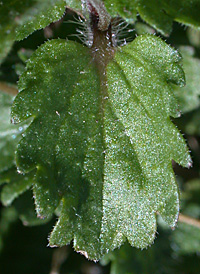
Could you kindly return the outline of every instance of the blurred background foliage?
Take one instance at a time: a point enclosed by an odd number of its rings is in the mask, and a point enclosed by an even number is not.
[[[37,47],[49,39],[60,38],[74,40],[81,43],[77,22],[78,16],[70,10],[66,10],[65,15],[60,21],[51,24],[43,30],[36,31],[26,39],[15,43],[10,52],[5,59],[0,69],[0,104],[1,108],[0,119],[0,189],[1,193],[0,216],[0,273],[9,274],[13,273],[62,274],[141,274],[147,273],[152,274],[195,274],[200,273],[200,220],[200,179],[199,175],[200,159],[200,38],[200,31],[174,23],[172,33],[168,38],[163,37],[167,42],[179,50],[183,57],[183,64],[186,74],[187,86],[175,90],[182,114],[181,118],[173,121],[183,133],[190,148],[194,166],[188,170],[173,163],[174,168],[180,188],[181,210],[182,214],[175,230],[169,230],[158,215],[158,232],[159,236],[155,241],[154,245],[146,250],[138,250],[127,244],[105,256],[99,263],[90,262],[83,256],[74,252],[71,246],[60,248],[49,248],[47,238],[49,232],[55,222],[56,216],[49,220],[41,220],[36,218],[31,188],[34,177],[34,171],[27,175],[19,174],[15,168],[14,153],[17,142],[27,125],[11,125],[9,114],[13,99],[17,92],[16,85],[20,75],[24,71],[27,60]],[[134,25],[127,25],[122,38],[128,41],[134,40],[135,36],[145,33],[151,33],[161,36],[156,31],[142,21],[138,16]],[[185,220],[184,216],[192,217]]]

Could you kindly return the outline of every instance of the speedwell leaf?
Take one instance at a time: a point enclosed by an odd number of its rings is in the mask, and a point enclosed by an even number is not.
[[[100,253],[98,246],[101,225],[102,213],[103,161],[103,142],[101,108],[99,93],[100,85],[96,69],[91,61],[91,57],[87,48],[81,45],[61,40],[55,40],[45,44],[34,54],[28,64],[26,73],[22,76],[19,84],[20,94],[16,99],[13,109],[14,122],[19,122],[30,116],[36,117],[18,146],[17,163],[24,172],[38,166],[37,183],[34,188],[34,193],[38,214],[42,217],[49,217],[63,199],[63,210],[58,224],[55,229],[59,233],[59,224],[63,232],[62,236],[57,244],[69,243],[73,238],[77,238],[77,245],[89,253],[91,258],[98,258]]]
[[[200,1],[198,0],[186,1],[188,0],[178,0],[174,1],[162,0],[135,0],[131,1],[123,0],[117,0],[113,1],[109,0],[103,0],[109,12],[113,15],[119,14],[123,17],[128,19],[135,18],[137,12],[139,12],[140,16],[149,24],[162,33],[162,34],[167,35],[171,32],[172,24],[173,20],[184,24],[193,27],[200,28],[200,19],[199,15],[200,7]]]
[[[27,64],[27,69],[21,77],[19,83],[20,92],[16,98],[12,110],[12,116],[15,123],[21,122],[30,117],[34,118],[19,144],[17,154],[17,166],[25,173],[37,167],[37,174],[34,192],[37,214],[42,217],[50,217],[57,207],[61,207],[59,219],[50,237],[50,245],[66,245],[73,239],[75,249],[91,259],[98,260],[104,253],[121,245],[127,238],[131,245],[142,248],[151,244],[155,236],[156,226],[156,213],[160,213],[169,226],[174,227],[176,223],[179,209],[178,191],[171,163],[172,159],[184,166],[190,166],[191,161],[184,139],[170,120],[170,116],[175,117],[179,115],[177,103],[173,93],[173,85],[183,85],[184,77],[178,53],[158,38],[150,35],[137,37],[132,43],[117,50],[113,59],[107,66],[106,76],[99,73],[102,60],[93,60],[93,50],[76,43],[62,40],[53,40],[46,43],[35,52]]]
[[[14,41],[23,39],[32,33],[36,30],[43,28],[55,21],[59,20],[62,16],[65,10],[66,2],[63,0],[42,0],[44,1],[36,0],[30,0],[26,1],[16,0],[2,0],[0,3],[0,40],[1,44],[0,53],[0,62],[2,62],[3,58],[7,55],[11,48]]]

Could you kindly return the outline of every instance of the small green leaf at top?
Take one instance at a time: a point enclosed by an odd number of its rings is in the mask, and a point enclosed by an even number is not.
[[[49,218],[57,207],[61,208],[58,221],[52,232],[49,240],[51,246],[62,246],[68,244],[73,240],[75,250],[93,260],[99,260],[103,254],[120,246],[127,238],[131,245],[140,248],[145,248],[154,241],[156,230],[156,214],[159,212],[169,226],[174,227],[178,218],[179,206],[179,194],[171,163],[172,159],[188,168],[192,163],[184,139],[170,120],[170,116],[175,117],[179,115],[178,106],[173,91],[173,85],[184,85],[184,74],[180,63],[181,59],[177,51],[170,47],[159,38],[150,35],[138,36],[132,43],[123,47],[115,48],[104,48],[105,53],[98,58],[98,49],[88,48],[77,43],[63,40],[52,40],[41,46],[31,57],[27,64],[26,70],[22,75],[19,82],[19,93],[14,102],[12,109],[12,118],[15,123],[19,123],[32,116],[33,121],[19,143],[16,156],[17,167],[24,173],[37,168],[36,180],[33,187],[37,216]],[[105,59],[109,51],[113,54],[106,64]]]
[[[25,1],[17,0],[2,0],[0,3],[0,40],[1,44],[0,53],[0,64],[6,56],[10,50],[15,40],[22,40],[28,36],[36,30],[41,29],[45,27],[51,23],[58,20],[63,16],[65,9],[66,2],[63,0],[45,0],[41,1],[37,0],[36,1],[32,0]]]

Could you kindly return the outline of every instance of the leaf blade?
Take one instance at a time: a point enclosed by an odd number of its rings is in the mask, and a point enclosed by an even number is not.
[[[105,0],[104,3],[113,16],[119,14],[123,17],[129,19],[132,17],[134,19],[138,11],[143,20],[144,20],[158,31],[167,36],[170,34],[172,27],[173,20],[184,24],[188,26],[191,26],[196,28],[200,27],[199,13],[200,7],[200,0],[194,0],[189,2],[184,0],[171,1],[163,0],[150,0],[152,1],[144,0],[127,1],[125,0],[117,1],[113,2],[109,0]]]
[[[41,29],[45,27],[51,23],[58,20],[63,16],[65,9],[65,0],[36,1],[30,0],[25,3],[19,0],[15,1],[11,0],[1,0],[0,19],[0,39],[1,43],[0,56],[0,61],[1,63],[9,52],[15,40],[21,40],[25,38],[35,31]]]
[[[92,260],[97,260],[109,250],[120,246],[127,238],[132,245],[143,248],[151,244],[155,236],[156,228],[156,212],[160,212],[169,226],[174,227],[176,223],[179,209],[178,191],[171,163],[172,158],[183,166],[189,166],[191,160],[184,139],[170,120],[170,116],[178,116],[177,105],[172,88],[174,84],[184,85],[184,76],[180,63],[181,58],[176,51],[168,46],[159,38],[149,35],[139,36],[133,43],[117,50],[113,60],[107,66],[107,78],[108,90],[102,93],[101,88],[106,86],[100,82],[101,76],[98,72],[91,50],[77,43],[61,40],[53,40],[46,43],[35,52],[27,64],[27,70],[21,77],[19,84],[20,94],[16,97],[12,110],[12,116],[16,123],[23,121],[30,117],[34,118],[18,147],[17,156],[17,163],[21,170],[26,172],[36,167],[38,171],[36,176],[37,181],[34,187],[34,192],[37,212],[40,217],[50,217],[57,207],[62,206],[58,221],[50,237],[50,245],[66,245],[74,238],[74,248]]]
[[[113,61],[108,65],[108,90],[109,98],[112,103],[112,111],[115,115],[111,122],[109,119],[107,132],[117,131],[113,136],[108,138],[108,152],[112,144],[110,160],[111,158],[111,162],[107,177],[113,178],[114,183],[110,182],[110,186],[103,199],[105,201],[104,208],[109,208],[103,218],[105,234],[108,244],[114,248],[118,247],[121,242],[117,243],[117,236],[114,236],[115,232],[119,230],[119,235],[125,235],[133,246],[143,248],[150,244],[155,236],[156,224],[156,212],[159,212],[168,224],[173,228],[177,222],[179,207],[179,199],[178,190],[171,164],[171,160],[173,159],[182,165],[189,166],[191,161],[185,142],[178,131],[169,119],[169,115],[176,115],[176,101],[168,102],[173,95],[169,82],[170,81],[182,84],[181,76],[183,76],[181,69],[177,63],[177,80],[175,77],[173,64],[180,60],[175,51],[167,46],[162,40],[153,36],[147,35],[139,37],[132,43],[118,51]],[[115,163],[112,162],[113,154],[121,153],[122,163],[115,158]],[[154,72],[156,67],[161,69],[159,82]],[[149,59],[152,60],[148,66],[143,60],[151,52]],[[120,140],[122,134],[129,138],[129,142]],[[133,52],[126,59],[124,57],[124,51]],[[160,44],[158,53],[154,51],[154,46]],[[131,152],[124,144],[128,142],[132,148]],[[117,130],[117,123],[121,123],[121,129]],[[109,235],[109,230],[113,230],[113,236]],[[117,196],[123,196],[119,203]],[[132,222],[126,226],[127,220],[132,220]],[[147,42],[149,46],[148,50],[145,50]],[[112,225],[108,222],[111,218]],[[144,67],[147,71],[144,75]],[[166,57],[167,62],[163,62]],[[163,88],[168,82],[167,87]],[[124,152],[120,151],[122,147]],[[110,193],[116,193],[111,196]],[[166,91],[166,95],[162,94]],[[132,187],[128,186],[129,183]],[[132,225],[136,222],[135,226]]]

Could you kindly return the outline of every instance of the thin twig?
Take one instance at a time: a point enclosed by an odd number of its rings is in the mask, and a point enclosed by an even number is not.
[[[181,214],[179,214],[179,222],[188,224],[189,225],[196,227],[200,229],[200,220],[194,218]]]
[[[0,82],[0,91],[3,91],[1,92],[7,93],[11,95],[17,95],[18,93],[17,87],[16,89],[15,87],[4,82]]]
[[[60,248],[56,248],[53,254],[52,259],[52,263],[51,267],[50,274],[59,274],[60,272],[61,265],[64,263],[68,256],[68,247],[66,246],[64,246]]]

